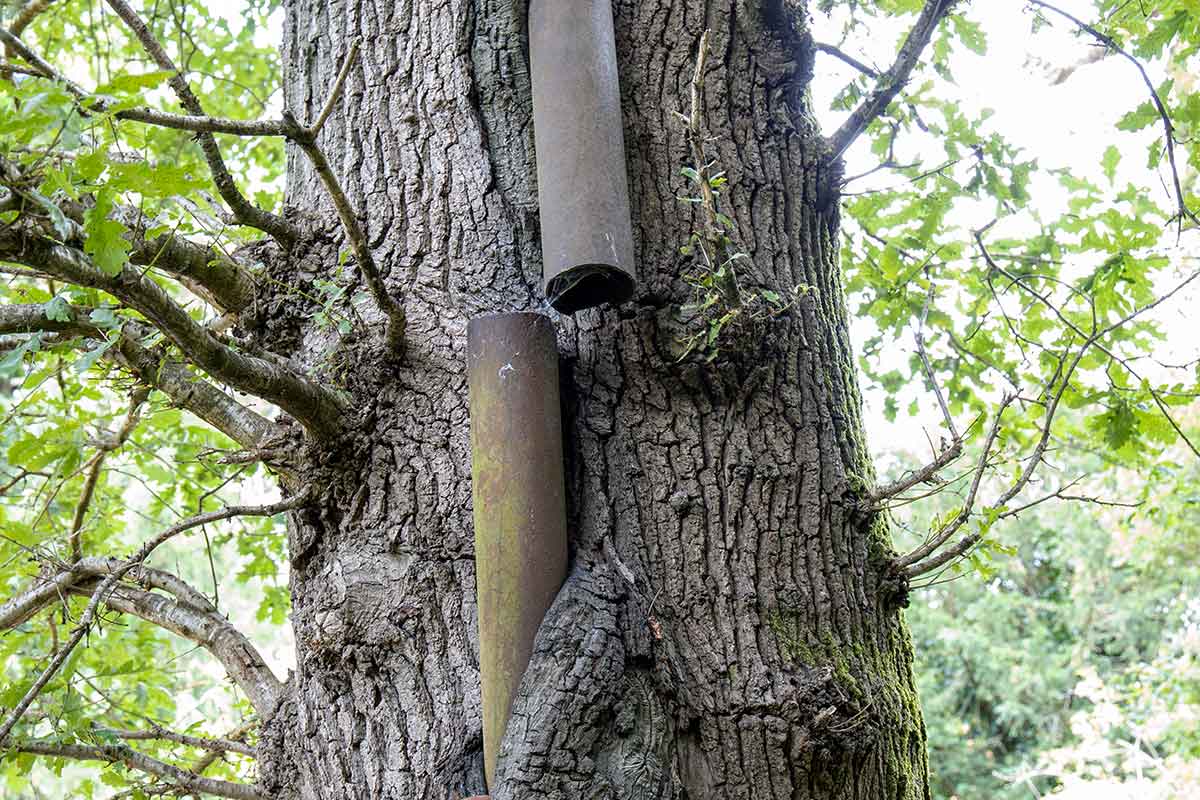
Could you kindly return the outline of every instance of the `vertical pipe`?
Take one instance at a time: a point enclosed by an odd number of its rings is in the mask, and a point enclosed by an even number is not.
[[[529,39],[545,294],[551,305],[565,314],[604,303],[620,303],[632,297],[635,280],[631,220],[611,0],[532,0],[529,13]]]
[[[476,565],[479,618],[485,771],[489,786],[494,785],[497,753],[509,716],[511,703],[531,655],[534,635],[566,576],[567,548],[557,349],[554,329],[547,316],[531,313],[507,313],[479,317],[468,322],[468,370]]]

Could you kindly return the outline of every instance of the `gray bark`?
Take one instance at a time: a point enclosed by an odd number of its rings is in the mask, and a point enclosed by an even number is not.
[[[890,541],[885,522],[855,511],[870,474],[837,259],[839,212],[805,90],[812,72],[812,45],[799,17],[781,2],[621,0],[615,7],[640,287],[632,304],[557,319],[562,363],[573,572],[543,625],[503,746],[497,798],[928,798],[924,732],[912,679],[910,642],[885,572]],[[289,0],[284,48],[288,105],[300,120],[317,114],[351,39],[361,39],[361,54],[320,142],[361,219],[388,287],[406,297],[407,353],[398,363],[367,338],[339,342],[307,321],[312,309],[293,296],[263,302],[248,325],[270,346],[287,348],[348,394],[356,415],[337,444],[310,445],[302,473],[322,491],[316,507],[293,515],[289,534],[298,668],[264,734],[260,757],[267,796],[314,798],[455,798],[483,791],[464,346],[466,320],[480,313],[543,308],[523,3],[506,0],[377,3]],[[754,346],[714,365],[676,364],[689,263],[678,250],[700,223],[681,201],[689,147],[674,111],[686,111],[696,45],[705,27],[712,29],[704,119],[730,183],[726,207],[754,264],[743,285],[811,288]],[[311,169],[292,152],[287,194],[305,234],[288,257],[267,260],[278,281],[298,286],[335,272],[340,244],[335,214]],[[380,328],[380,315],[364,304],[363,313]]]

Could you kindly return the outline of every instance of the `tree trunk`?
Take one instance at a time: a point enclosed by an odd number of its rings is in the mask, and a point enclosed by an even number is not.
[[[812,76],[812,46],[800,13],[780,0],[619,0],[615,13],[640,286],[633,303],[556,319],[562,362],[572,564],[571,575],[542,627],[502,750],[497,798],[928,798],[924,733],[912,677],[910,643],[885,571],[890,547],[886,523],[857,509],[871,477],[837,258],[839,211],[805,89]],[[305,450],[303,475],[321,492],[317,507],[290,522],[291,587],[299,664],[285,700],[264,731],[262,784],[270,796],[316,798],[452,798],[483,792],[465,352],[465,322],[479,313],[543,308],[524,1],[389,2],[290,0],[286,5],[285,52],[287,105],[299,117],[318,114],[351,41],[361,40],[361,54],[320,140],[365,228],[388,285],[409,313],[407,351],[398,363],[365,337],[345,344],[311,321],[313,305],[287,289],[259,302],[258,332],[346,391],[358,413],[351,433],[335,447]],[[699,39],[712,29],[703,110],[711,151],[730,178],[723,204],[754,267],[743,268],[742,284],[802,293],[763,338],[710,364],[677,363],[690,262],[679,250],[699,224],[679,169],[691,162],[683,125]],[[287,198],[313,232],[287,259],[267,259],[276,282],[312,294],[312,280],[332,278],[339,266],[337,218],[314,173],[292,152]],[[360,310],[380,328],[373,305]]]

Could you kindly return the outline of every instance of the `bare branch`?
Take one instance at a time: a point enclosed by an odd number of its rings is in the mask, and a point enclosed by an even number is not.
[[[20,224],[13,224],[0,233],[0,253],[4,259],[28,266],[74,284],[104,290],[140,313],[171,339],[182,352],[208,373],[238,389],[271,401],[294,417],[318,438],[330,438],[340,430],[340,403],[335,394],[324,387],[271,361],[238,352],[222,343],[213,332],[197,322],[158,285],[127,265],[117,275],[109,275],[98,269],[84,253],[37,234]]]
[[[930,463],[918,469],[909,472],[897,480],[878,488],[870,494],[871,505],[876,511],[880,508],[881,501],[894,497],[918,484],[932,480],[940,471],[951,464],[962,454],[963,438],[958,431],[926,352],[924,336],[924,328],[934,295],[934,286],[931,280],[930,286],[915,335],[915,340],[926,378],[934,392],[951,438],[948,442],[944,440],[940,449]]]
[[[7,738],[18,721],[46,685],[54,676],[90,628],[102,600],[107,599],[111,591],[126,574],[137,568],[158,547],[175,536],[199,526],[239,516],[269,516],[297,508],[307,502],[309,491],[306,487],[295,495],[278,503],[262,506],[230,506],[216,511],[197,514],[180,521],[148,541],[133,555],[101,581],[94,591],[70,638],[58,651],[0,726],[0,742]]]
[[[924,329],[935,292],[935,287],[931,279],[929,289],[915,336],[919,356],[926,376],[936,397],[946,425],[953,439],[957,440],[961,438],[958,432],[943,393],[930,363],[925,346]]]
[[[149,728],[142,730],[121,729],[100,727],[96,729],[97,733],[114,737],[129,741],[169,741],[211,752],[235,752],[252,757],[256,756],[255,748],[245,743],[228,739],[192,736],[175,732],[158,725],[153,725]]]
[[[110,557],[85,557],[76,563],[63,565],[63,569],[48,577],[36,577],[29,588],[5,602],[0,608],[0,631],[9,630],[25,622],[40,611],[63,598],[73,585],[86,578],[108,575],[125,564],[122,560]],[[173,595],[180,603],[205,613],[215,613],[216,609],[203,595],[175,575],[142,564],[129,571],[126,578],[147,589],[160,589]]]
[[[956,438],[938,452],[932,461],[917,469],[908,471],[898,479],[878,487],[870,493],[871,509],[876,510],[882,508],[884,501],[897,496],[920,484],[933,480],[938,474],[961,456],[963,448],[962,438]]]
[[[309,137],[315,140],[332,112],[342,92],[350,70],[357,57],[360,43],[356,40],[351,43],[342,65],[331,89],[330,94],[322,110],[315,121],[310,125],[307,131]]]
[[[407,321],[403,307],[390,296],[371,252],[366,236],[353,209],[323,152],[316,143],[317,134],[328,118],[342,90],[350,68],[358,52],[358,42],[353,42],[336,79],[329,99],[314,124],[307,128],[296,126],[290,135],[309,159],[335,207],[365,281],[377,305],[386,318],[386,342],[390,351],[398,353],[402,350]]]
[[[1175,146],[1176,142],[1174,125],[1166,108],[1147,72],[1139,60],[1124,49],[1111,37],[1067,12],[1041,0],[1027,0],[1031,6],[1052,12],[1068,20],[1081,30],[1089,34],[1108,49],[1118,54],[1136,67],[1150,95],[1153,104],[1162,124],[1166,141],[1165,146],[1172,175],[1174,193],[1178,208],[1177,212],[1181,226],[1184,219],[1188,219],[1200,226],[1200,219],[1195,212],[1187,208],[1176,161]]]
[[[1126,508],[1137,508],[1142,506],[1143,502],[1125,502],[1106,500],[1093,496],[1067,494],[1069,490],[1080,483],[1084,478],[1080,477],[1062,486],[1056,490],[1015,508],[1010,509],[996,516],[997,521],[1018,516],[1022,513],[1045,502],[1054,499],[1091,504],[1109,507]]]
[[[55,0],[30,0],[18,13],[9,27],[9,30],[15,35],[19,36],[33,21],[39,15],[48,9]]]
[[[883,112],[905,84],[937,27],[955,5],[956,0],[927,0],[914,26],[906,38],[892,66],[880,76],[877,85],[848,118],[828,139],[831,159],[839,159],[870,123]]]
[[[268,717],[272,714],[283,688],[282,682],[275,676],[258,651],[237,628],[215,611],[203,612],[159,594],[134,589],[119,584],[103,600],[108,608],[138,617],[200,645],[216,657],[229,676],[244,692],[260,716]],[[75,595],[90,596],[103,585],[103,580],[98,584],[77,583],[68,590]],[[109,572],[109,577],[118,572],[118,567]]]
[[[242,741],[250,730],[258,724],[257,718],[252,717],[231,730],[223,739],[231,741]],[[195,774],[200,775],[219,758],[220,752],[209,751],[191,766],[190,771]]]
[[[967,496],[958,514],[931,536],[924,544],[905,555],[896,559],[894,563],[897,568],[908,567],[933,553],[945,544],[971,517],[978,491],[990,460],[992,448],[999,433],[1004,413],[1008,407],[1016,399],[1016,395],[1011,394],[1004,397],[997,411],[984,443]],[[917,573],[905,569],[905,574],[911,577]]]
[[[0,605],[0,631],[8,630],[24,623],[46,607],[65,595],[70,586],[79,578],[75,571],[67,571],[54,576],[53,578],[40,580],[23,592],[12,597]]]
[[[200,612],[209,613],[216,613],[216,609],[203,594],[174,574],[141,564],[128,572],[126,577],[146,589],[159,589],[172,595],[182,604]],[[111,557],[86,557],[72,566],[72,571],[81,576],[102,576],[111,574],[123,565],[124,561]]]
[[[41,741],[24,741],[0,740],[0,747],[11,751],[43,756],[122,763],[130,768],[171,781],[190,792],[200,793],[238,800],[267,800],[266,796],[259,793],[253,786],[204,777],[138,752],[123,744],[97,745],[86,745]]]
[[[116,218],[128,228],[131,249],[129,256],[131,264],[159,269],[176,277],[190,290],[219,309],[228,312],[240,312],[252,304],[256,293],[254,276],[242,265],[234,261],[217,246],[200,244],[169,231],[151,240],[146,238],[145,232],[158,224],[135,209],[120,208]]]
[[[879,78],[879,73],[859,60],[849,55],[839,48],[830,44],[818,42],[814,42],[813,45],[816,51],[825,53],[831,55],[849,65],[864,74],[872,78]]]
[[[236,219],[243,224],[265,231],[287,248],[299,237],[296,227],[284,219],[254,206],[239,191],[221,155],[212,132],[197,132],[197,139],[208,163],[219,193],[232,210]],[[123,0],[107,0],[108,4],[127,25],[159,68],[170,73],[169,83],[190,115],[206,117],[202,105],[179,70],[138,14]]]

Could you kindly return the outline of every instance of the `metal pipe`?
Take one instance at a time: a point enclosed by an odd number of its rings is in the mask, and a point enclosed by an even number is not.
[[[631,217],[622,128],[621,106],[611,0],[532,0],[529,13],[529,39],[545,294],[551,306],[565,314],[600,304],[624,302],[633,295],[635,280]]]
[[[532,652],[534,635],[565,578],[567,561],[565,497],[557,348],[554,328],[546,316],[533,313],[507,313],[479,317],[468,322],[467,347],[476,565],[479,622],[485,771],[489,786],[493,786],[497,756],[513,699]]]

